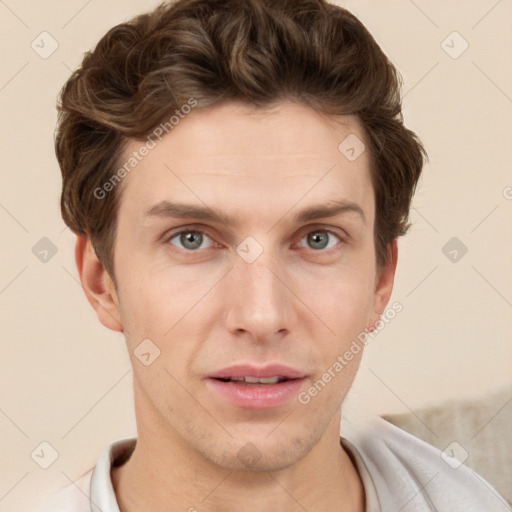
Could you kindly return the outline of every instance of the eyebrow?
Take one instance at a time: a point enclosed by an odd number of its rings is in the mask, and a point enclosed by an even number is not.
[[[164,200],[145,210],[144,217],[183,218],[190,218],[224,224],[228,226],[234,224],[233,219],[223,212],[204,206],[180,203]],[[356,213],[366,225],[366,218],[363,209],[357,204],[353,202],[344,200],[331,201],[327,204],[321,204],[313,205],[296,213],[293,218],[294,222],[298,223],[302,223],[323,218],[333,217],[341,214],[352,213]]]

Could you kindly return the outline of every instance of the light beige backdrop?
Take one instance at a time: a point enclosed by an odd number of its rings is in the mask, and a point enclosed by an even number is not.
[[[361,18],[403,75],[405,122],[422,137],[430,156],[414,202],[411,231],[400,243],[399,265],[393,297],[404,309],[368,345],[361,371],[345,406],[346,415],[406,411],[454,397],[477,397],[512,382],[512,233],[511,226],[512,210],[512,1],[494,0],[352,0],[341,3]],[[157,4],[149,0],[49,0],[44,2],[0,0],[2,63],[0,74],[2,185],[0,191],[0,222],[3,235],[0,286],[2,341],[0,415],[1,438],[0,511],[22,510],[45,494],[74,480],[95,463],[100,451],[111,441],[135,434],[130,366],[121,335],[101,327],[81,290],[73,260],[73,236],[64,225],[58,212],[60,176],[53,149],[56,95],[70,73],[108,28]]]

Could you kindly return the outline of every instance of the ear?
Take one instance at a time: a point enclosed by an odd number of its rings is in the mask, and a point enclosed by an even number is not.
[[[114,284],[104,266],[98,258],[88,236],[78,235],[75,246],[75,259],[82,286],[88,300],[94,309],[101,323],[108,328],[115,331],[123,332],[123,328],[120,320],[119,303]]]
[[[396,238],[387,246],[387,256],[385,265],[381,269],[377,277],[375,290],[373,312],[368,326],[370,333],[376,329],[375,325],[380,319],[389,301],[392,292],[397,262],[398,248],[397,240]]]

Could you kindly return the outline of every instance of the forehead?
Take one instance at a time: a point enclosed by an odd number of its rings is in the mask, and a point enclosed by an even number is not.
[[[357,118],[353,116],[327,116],[304,105],[286,101],[270,109],[259,109],[235,102],[195,110],[183,117],[161,141],[155,138],[156,144],[137,164],[124,179],[120,211],[127,210],[134,215],[141,215],[149,207],[161,201],[178,199],[205,205],[211,205],[236,215],[243,208],[262,215],[271,215],[272,205],[289,206],[299,201],[303,207],[308,201],[350,200],[359,203],[362,209],[372,210],[373,200],[369,170],[369,154],[363,150],[364,133]],[[130,141],[124,152],[125,160],[138,151],[144,142]]]

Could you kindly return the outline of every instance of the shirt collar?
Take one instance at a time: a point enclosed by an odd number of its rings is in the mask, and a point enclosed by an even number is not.
[[[106,447],[101,454],[91,476],[91,487],[90,491],[91,503],[92,512],[120,512],[111,477],[111,471],[112,467],[123,464],[130,456],[136,444],[136,438],[130,438],[118,441]]]

